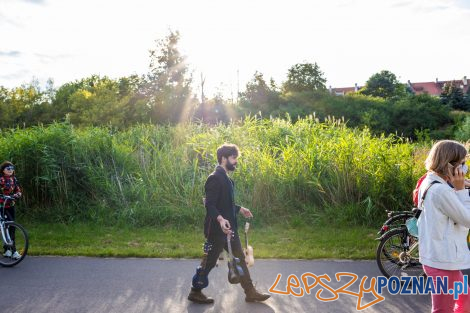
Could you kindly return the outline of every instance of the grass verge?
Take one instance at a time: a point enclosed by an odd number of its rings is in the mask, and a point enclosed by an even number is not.
[[[110,226],[91,224],[32,224],[24,223],[30,236],[30,255],[94,256],[99,257],[148,257],[171,258],[199,258],[202,254],[202,246],[204,239],[201,228],[189,228],[181,230],[173,228],[142,227],[138,228]],[[377,244],[375,237],[376,229],[356,226],[350,227],[303,226],[294,228],[281,225],[273,225],[266,227],[258,228],[252,227],[249,236],[249,240],[254,249],[255,258],[317,259],[323,258],[358,259],[375,259],[375,251]],[[240,232],[242,240],[245,236]]]

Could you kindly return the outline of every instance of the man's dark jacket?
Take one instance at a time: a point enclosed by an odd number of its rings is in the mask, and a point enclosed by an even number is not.
[[[204,231],[205,237],[214,239],[218,238],[222,238],[226,236],[223,232],[217,219],[217,215],[221,215],[229,221],[232,230],[236,232],[238,227],[236,216],[240,210],[240,206],[234,204],[234,183],[227,175],[225,171],[221,166],[217,166],[214,172],[209,175],[205,184],[205,199],[206,215],[204,225]]]

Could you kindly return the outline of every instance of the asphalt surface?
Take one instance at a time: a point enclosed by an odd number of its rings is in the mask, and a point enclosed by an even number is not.
[[[0,312],[54,313],[83,312],[183,312],[187,313],[206,312],[257,312],[261,313],[286,312],[357,312],[356,308],[358,297],[341,293],[336,301],[324,302],[317,299],[315,294],[321,287],[313,288],[311,294],[306,294],[302,297],[274,294],[265,303],[245,303],[242,287],[227,283],[227,265],[223,260],[209,275],[210,285],[203,292],[216,299],[213,305],[194,304],[187,300],[192,276],[199,261],[188,259],[89,258],[85,257],[28,257],[15,268],[0,268],[1,283],[0,288]],[[288,275],[295,274],[300,281],[302,274],[309,272],[316,275],[328,274],[332,281],[328,285],[334,290],[344,285],[350,278],[338,282],[334,275],[338,272],[348,272],[358,274],[359,280],[368,275],[365,287],[370,286],[370,277],[381,275],[374,261],[312,260],[256,260],[255,265],[249,270],[258,289],[265,292],[275,283],[278,274],[282,274],[278,284],[274,289],[285,291]],[[431,300],[430,295],[391,295],[385,292],[384,300],[360,312],[430,312]],[[377,298],[371,293],[367,293],[362,300],[364,305]],[[355,293],[359,293],[359,281],[346,289]],[[328,298],[334,295],[325,289],[320,297]],[[292,288],[294,292],[299,293],[301,288]]]

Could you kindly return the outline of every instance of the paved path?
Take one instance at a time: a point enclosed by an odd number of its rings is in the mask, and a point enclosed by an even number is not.
[[[190,313],[203,312],[257,312],[261,313],[286,312],[356,312],[357,297],[341,293],[338,300],[328,303],[317,300],[314,294],[320,287],[314,287],[313,292],[300,298],[273,294],[270,299],[263,303],[245,303],[242,289],[237,285],[230,285],[227,281],[227,270],[225,262],[212,271],[210,277],[210,286],[204,291],[217,301],[212,305],[199,305],[191,303],[186,299],[189,289],[191,278],[199,261],[183,259],[90,258],[82,257],[28,257],[15,268],[0,268],[1,285],[0,290],[1,305],[0,312],[51,313],[86,312],[127,312],[186,312]],[[366,286],[370,284],[370,277],[381,275],[374,261],[294,260],[256,260],[256,264],[251,270],[251,274],[259,289],[266,291],[273,285],[278,273],[283,275],[276,289],[285,291],[287,277],[293,273],[300,278],[303,273],[310,272],[316,275],[328,274],[333,280],[329,285],[336,290],[344,283],[335,282],[334,273],[339,272],[352,272],[360,277],[369,276]],[[386,293],[385,300],[361,312],[430,312],[430,295],[398,295],[392,296]],[[371,294],[366,294],[364,298],[365,304],[376,298]],[[360,291],[357,283],[347,289],[355,292]],[[324,297],[333,296],[325,290]]]

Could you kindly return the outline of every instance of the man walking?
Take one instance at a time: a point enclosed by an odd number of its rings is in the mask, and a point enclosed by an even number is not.
[[[196,275],[208,275],[211,270],[216,264],[218,258],[223,249],[227,250],[227,234],[232,235],[231,244],[233,255],[239,259],[244,273],[240,278],[240,283],[246,295],[245,300],[248,302],[263,301],[269,298],[271,295],[258,292],[253,285],[246,263],[239,236],[237,231],[238,227],[236,215],[240,212],[245,217],[254,217],[249,209],[236,205],[234,201],[234,181],[226,174],[235,170],[239,154],[239,150],[237,146],[232,144],[224,144],[217,149],[217,153],[218,165],[213,173],[210,174],[205,184],[205,201],[206,215],[204,223],[204,233],[206,240],[204,247],[206,255]],[[215,302],[212,298],[208,297],[202,293],[202,289],[208,286],[194,281],[188,299],[193,302],[206,304]]]

